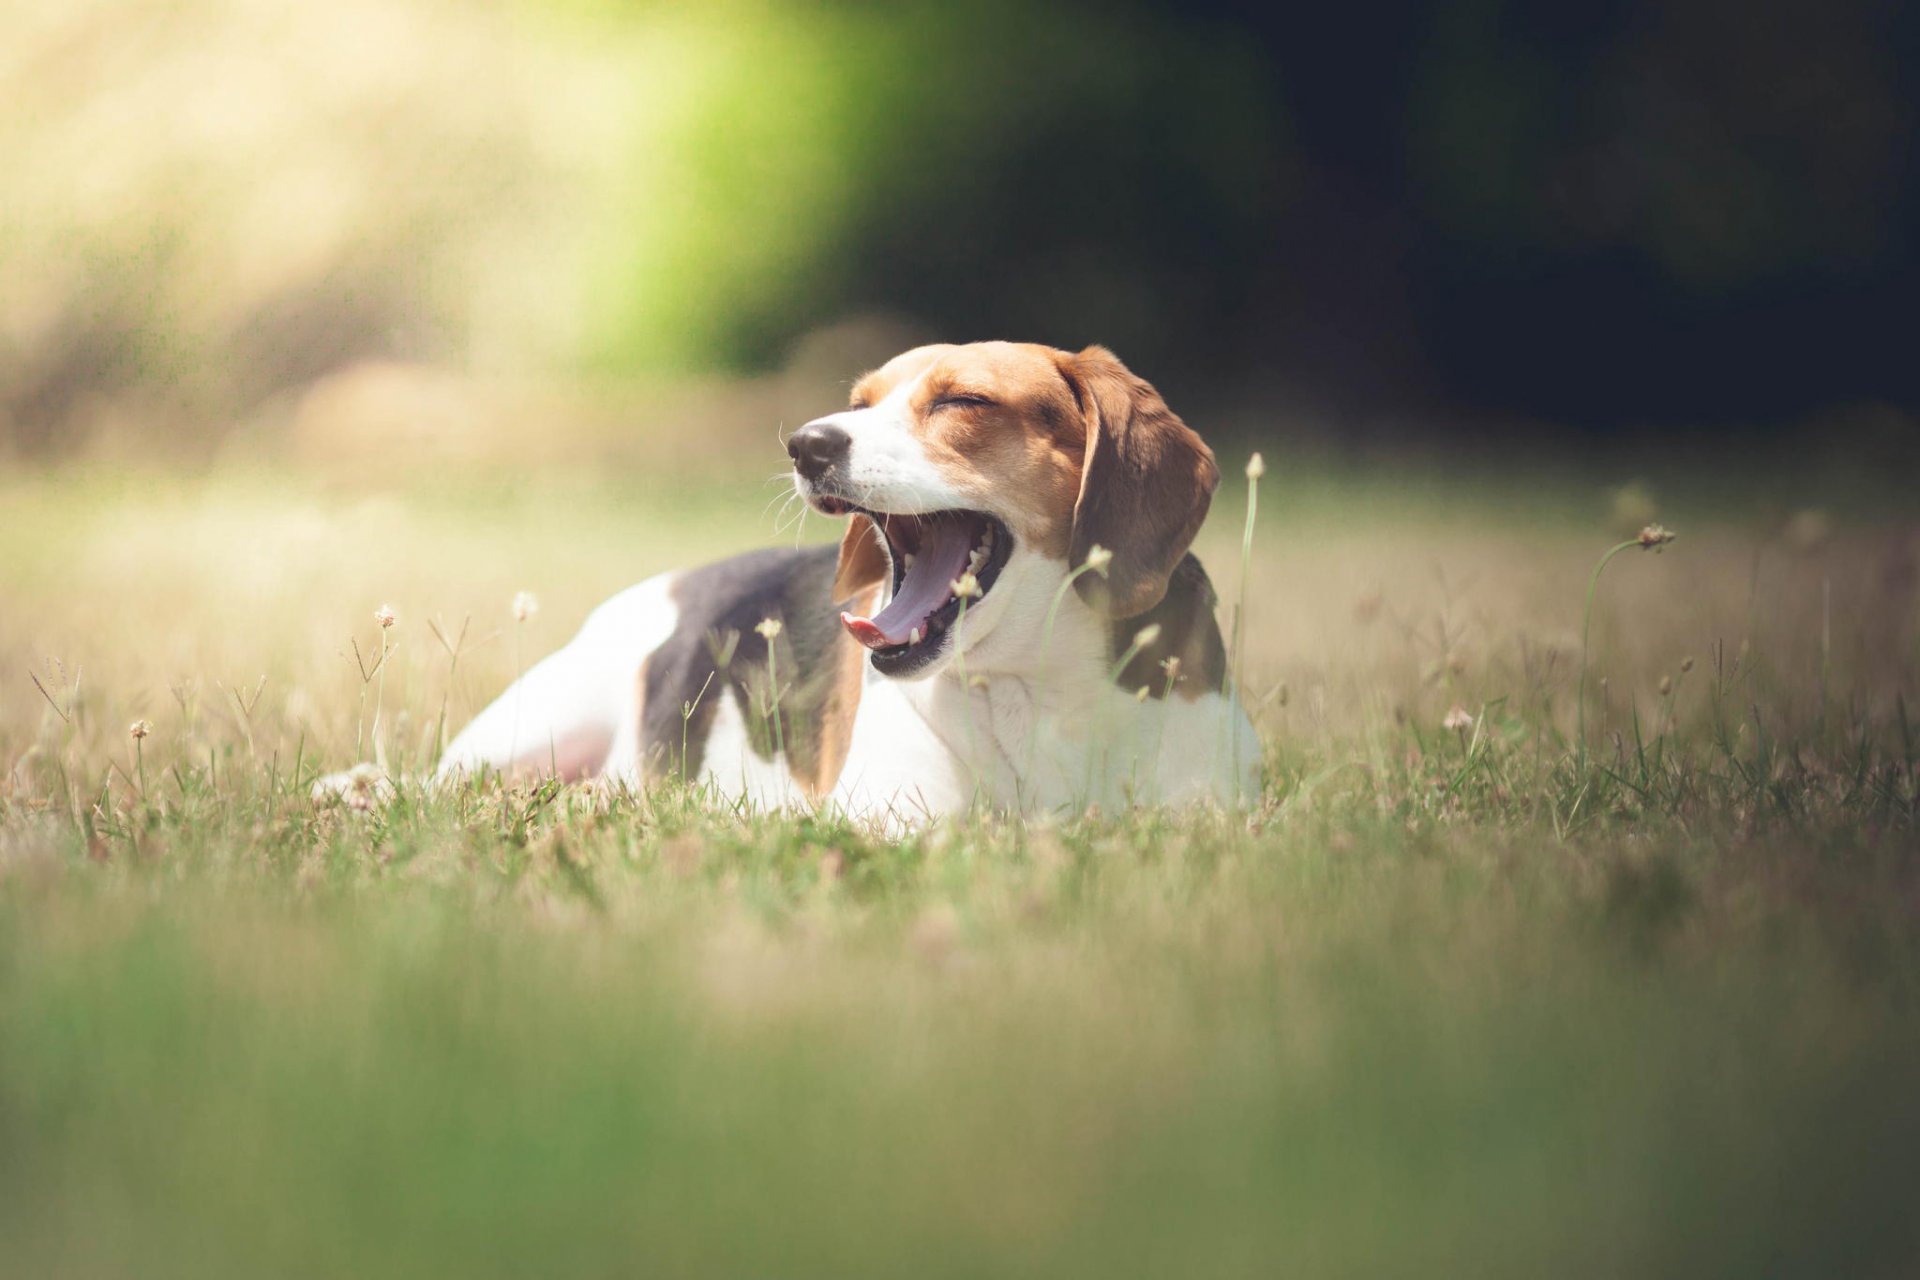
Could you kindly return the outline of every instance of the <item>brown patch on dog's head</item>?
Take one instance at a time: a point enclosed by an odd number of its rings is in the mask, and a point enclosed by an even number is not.
[[[1155,607],[1206,515],[1219,474],[1210,449],[1165,403],[1158,393],[1102,346],[1074,353],[1035,344],[987,342],[916,348],[857,380],[850,407],[868,408],[904,390],[909,428],[953,488],[979,509],[992,511],[1029,547],[1078,567],[1096,545],[1114,553],[1105,575],[1085,573],[1075,583],[1083,598],[1115,618],[1133,617]],[[843,566],[873,568],[851,532],[843,550]]]
[[[1053,556],[1066,556],[1085,440],[1085,421],[1059,369],[1060,350],[1035,344],[984,342],[923,347],[905,353],[856,382],[850,404],[856,409],[876,404],[906,385],[910,429],[948,481],[977,507],[1001,518],[1022,542]]]

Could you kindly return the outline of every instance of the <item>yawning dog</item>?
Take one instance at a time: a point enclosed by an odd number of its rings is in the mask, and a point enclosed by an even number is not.
[[[1150,386],[1100,346],[1073,353],[1038,345],[991,342],[912,349],[858,380],[847,408],[804,425],[787,440],[797,491],[816,511],[848,522],[840,545],[760,551],[639,583],[595,609],[572,642],[531,669],[457,736],[437,768],[442,779],[491,771],[601,777],[634,785],[677,775],[762,805],[820,804],[906,823],[984,805],[1020,813],[1201,799],[1229,805],[1254,794],[1260,748],[1229,681],[1213,586],[1190,550],[1219,477],[1211,451]]]

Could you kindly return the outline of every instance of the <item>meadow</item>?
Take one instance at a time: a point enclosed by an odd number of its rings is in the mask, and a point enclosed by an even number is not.
[[[1244,687],[1266,745],[1264,792],[1246,813],[1126,811],[1023,824],[985,814],[894,843],[832,818],[733,812],[680,785],[636,795],[548,785],[435,794],[410,784],[439,741],[612,591],[659,569],[831,527],[781,522],[778,483],[602,468],[390,478],[374,467],[306,478],[237,460],[188,472],[77,466],[0,474],[0,1269],[9,1276],[408,1275],[1909,1275],[1920,1269],[1920,568],[1920,532],[1901,508],[1797,496],[1805,473],[1697,483],[1408,465],[1269,467],[1247,580],[1240,581],[1241,455],[1198,549],[1245,624]],[[379,751],[402,781],[391,805],[316,805],[310,780]],[[1656,517],[1680,536],[1659,551],[1622,550],[1588,592],[1600,556]]]

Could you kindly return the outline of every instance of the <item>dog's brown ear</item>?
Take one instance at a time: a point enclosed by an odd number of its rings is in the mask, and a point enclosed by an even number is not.
[[[832,599],[836,603],[846,602],[859,593],[883,582],[887,578],[888,562],[879,532],[871,519],[863,514],[855,514],[850,518],[840,546]]]
[[[1151,610],[1166,593],[1169,579],[1204,520],[1220,475],[1210,449],[1166,404],[1151,385],[1128,370],[1109,350],[1095,345],[1062,361],[1062,372],[1074,391],[1087,425],[1083,470],[1070,541],[1070,566],[1084,565],[1095,545],[1113,553],[1104,577],[1091,571],[1076,578],[1076,588],[1089,604],[1115,618],[1128,618]]]

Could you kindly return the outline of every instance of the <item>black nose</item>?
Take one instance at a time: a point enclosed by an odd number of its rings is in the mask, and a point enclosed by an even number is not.
[[[842,428],[823,422],[813,422],[795,431],[787,440],[787,448],[796,470],[806,480],[816,480],[847,457],[851,438]]]

